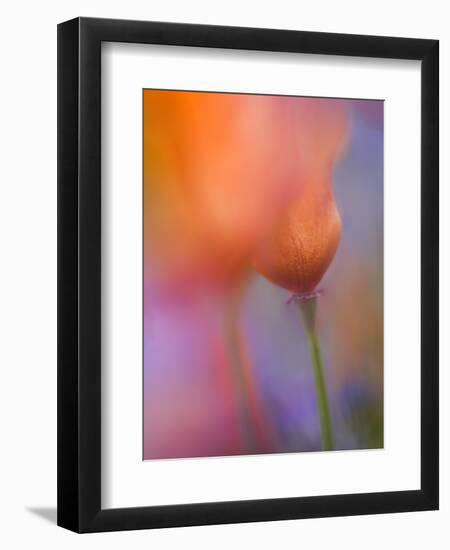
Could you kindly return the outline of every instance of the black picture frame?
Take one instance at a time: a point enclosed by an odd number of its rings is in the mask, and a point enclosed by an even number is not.
[[[429,510],[438,509],[439,480],[438,355],[438,259],[439,95],[439,42],[435,40],[366,36],[263,29],[85,18],[77,18],[58,25],[58,525],[77,532],[88,532],[261,521]],[[368,57],[421,60],[421,490],[161,506],[101,510],[101,145],[101,45],[103,41]]]

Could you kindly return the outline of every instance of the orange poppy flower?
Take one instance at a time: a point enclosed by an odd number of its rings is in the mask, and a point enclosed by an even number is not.
[[[295,128],[291,116],[291,111],[283,101],[273,96],[146,90],[144,94],[144,226],[145,264],[152,277],[166,284],[175,281],[178,286],[199,284],[228,285],[237,281],[249,267],[251,256],[256,246],[295,193],[301,167],[295,147]]]

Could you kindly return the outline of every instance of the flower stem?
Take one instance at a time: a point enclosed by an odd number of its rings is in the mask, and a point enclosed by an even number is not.
[[[320,418],[322,445],[323,450],[333,450],[333,432],[326,383],[322,357],[319,340],[315,328],[316,296],[315,297],[297,301],[304,324],[309,347],[314,374],[315,386]]]
[[[238,314],[240,302],[240,295],[238,292],[229,302],[226,308],[225,323],[225,333],[228,344],[228,348],[230,356],[230,364],[235,386],[238,412],[240,419],[241,440],[246,452],[253,454],[257,452],[259,448],[253,422],[250,406],[250,400],[249,391],[245,374],[244,361],[241,339],[238,323]]]

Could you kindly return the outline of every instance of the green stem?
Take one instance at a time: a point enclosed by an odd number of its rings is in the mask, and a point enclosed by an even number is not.
[[[316,298],[314,297],[298,302],[299,307],[305,327],[313,367],[316,393],[319,410],[323,450],[333,450],[333,432],[324,371],[322,357],[319,340],[316,333],[315,324]]]

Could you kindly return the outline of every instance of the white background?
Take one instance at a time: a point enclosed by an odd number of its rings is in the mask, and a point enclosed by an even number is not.
[[[450,361],[449,325],[450,297],[447,286],[441,285],[441,494],[441,510],[437,512],[279,522],[246,525],[201,527],[155,531],[78,536],[54,527],[56,496],[56,23],[78,15],[191,22],[436,38],[441,39],[441,266],[442,282],[450,279],[450,193],[447,184],[449,178],[450,118],[448,98],[450,94],[450,25],[444,2],[396,2],[380,0],[375,4],[355,1],[279,2],[267,5],[239,0],[218,3],[198,1],[133,2],[69,0],[59,5],[53,2],[17,2],[2,13],[0,115],[1,148],[0,179],[2,190],[0,209],[1,268],[0,301],[1,336],[0,361],[3,375],[0,390],[1,455],[0,462],[0,541],[7,548],[21,548],[33,545],[51,548],[97,548],[102,545],[117,549],[127,545],[134,548],[274,548],[321,548],[376,549],[398,545],[410,549],[427,547],[448,548],[450,537],[450,412],[449,401],[450,375],[446,367]],[[405,185],[405,204],[409,200]]]
[[[416,61],[381,60],[328,56],[208,50],[198,48],[120,44],[104,44],[102,63],[102,250],[103,318],[110,321],[103,326],[102,355],[102,506],[106,508],[348,493],[420,489],[420,63]],[[384,449],[317,453],[292,453],[252,456],[142,461],[142,240],[142,88],[190,89],[295,94],[318,96],[384,98],[384,162],[384,294],[384,381]],[[398,224],[398,210],[404,203],[405,181],[409,192],[407,209],[402,211],[402,223]],[[409,276],[405,277],[401,266],[408,266]]]

